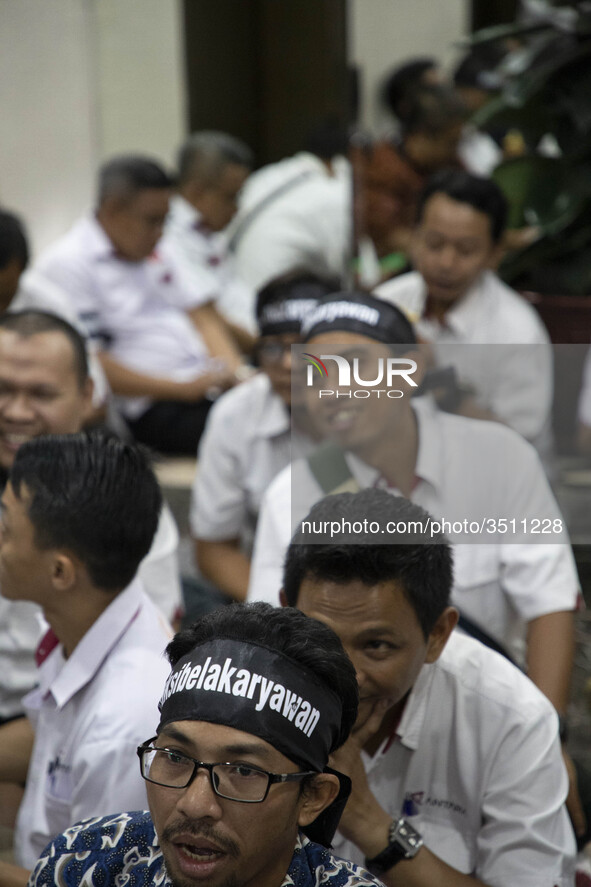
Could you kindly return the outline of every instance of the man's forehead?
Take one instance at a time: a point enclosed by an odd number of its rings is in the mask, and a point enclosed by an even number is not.
[[[253,734],[226,725],[203,721],[189,720],[173,721],[163,726],[159,734],[160,738],[171,739],[185,743],[198,749],[207,748],[212,750],[218,748],[222,751],[229,751],[233,753],[256,754],[266,759],[285,758],[272,744]]]
[[[10,370],[39,370],[42,375],[41,381],[46,381],[44,373],[53,371],[58,372],[65,377],[71,376],[74,381],[76,377],[75,357],[72,345],[64,334],[56,330],[40,332],[25,336],[16,331],[0,328],[0,364],[4,376],[10,374]]]
[[[485,231],[477,231],[478,235],[482,233],[490,234],[491,220],[490,216],[484,211],[463,200],[457,200],[442,192],[434,192],[425,203],[420,224],[425,225],[440,223],[447,225],[451,223],[460,226],[465,226],[468,232],[474,234],[474,222]]]

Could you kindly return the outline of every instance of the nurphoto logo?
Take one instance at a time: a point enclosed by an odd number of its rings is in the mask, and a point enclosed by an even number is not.
[[[352,361],[339,354],[323,354],[319,356],[309,353],[303,353],[302,358],[308,363],[306,381],[307,387],[313,387],[315,379],[314,373],[315,369],[323,381],[330,374],[325,361],[332,361],[336,365],[338,376],[338,389],[319,389],[319,398],[328,397],[345,397],[366,398],[384,395],[389,398],[398,399],[404,397],[404,391],[392,387],[401,378],[411,387],[417,388],[418,384],[412,377],[417,369],[417,362],[409,358],[381,357],[376,360],[375,378],[367,379],[361,378],[359,363],[359,358],[355,357]]]

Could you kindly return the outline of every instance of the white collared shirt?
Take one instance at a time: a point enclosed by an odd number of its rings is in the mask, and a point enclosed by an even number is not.
[[[193,537],[210,541],[218,541],[239,538],[246,550],[250,551],[262,496],[274,477],[295,458],[304,457],[313,446],[309,438],[295,429],[290,434],[290,415],[281,397],[272,390],[268,375],[260,373],[219,398],[209,414],[204,434],[200,443],[197,474],[193,485],[190,518]]]
[[[563,520],[533,447],[514,432],[500,424],[459,417],[436,411],[427,397],[413,400],[420,435],[416,469],[417,481],[410,498],[436,518],[482,520],[483,518],[516,518],[518,531],[521,520]],[[447,534],[454,543],[454,580],[451,600],[467,615],[512,652],[519,661],[524,660],[526,623],[547,613],[576,608],[579,584],[567,532],[531,536],[545,541],[532,543],[508,541],[519,536],[507,533],[507,542],[472,542],[469,536]],[[278,603],[283,561],[293,531],[323,494],[306,461],[300,459],[277,476],[262,500],[250,574],[248,599]],[[379,481],[378,472],[347,453],[347,463],[360,489],[373,486]]]
[[[195,292],[203,292],[205,301],[215,301],[218,309],[227,319],[255,335],[257,331],[254,290],[239,278],[236,270],[234,256],[229,252],[227,235],[223,232],[208,231],[201,223],[201,214],[183,197],[176,195],[171,200],[163,237],[158,246],[158,252],[181,269],[185,279]]]
[[[27,601],[13,601],[3,598],[0,591],[0,720],[23,715],[23,697],[36,684],[37,672],[35,664],[35,654],[39,641],[47,626],[39,606]],[[179,538],[178,529],[168,504],[164,503],[160,516],[156,533],[149,552],[139,565],[137,574],[145,591],[169,621],[176,618],[183,607],[183,601],[178,554]]]
[[[203,304],[209,298],[202,292],[193,291],[185,280],[181,270],[157,254],[140,262],[125,261],[117,256],[109,239],[99,223],[92,215],[81,220],[40,258],[35,269],[68,293],[80,320],[90,337],[125,367],[147,375],[169,378],[179,382],[194,380],[209,369],[209,358],[206,345],[188,315],[188,311]],[[139,417],[150,405],[149,398],[120,398],[122,411],[131,419]]]
[[[31,868],[50,839],[78,820],[121,810],[143,809],[146,805],[145,783],[141,776],[135,750],[140,743],[153,735],[158,718],[158,701],[170,669],[162,652],[171,637],[170,627],[142,590],[141,583],[136,580],[117,596],[83,637],[68,659],[64,659],[61,645],[55,648],[39,668],[39,686],[25,698],[26,711],[35,728],[35,742],[23,800],[19,811],[15,837],[16,858],[21,866]]]
[[[480,643],[454,632],[436,663],[424,665],[408,699],[394,739],[386,740],[373,756],[362,753],[370,789],[383,809],[393,817],[404,816],[423,836],[426,848],[456,870],[474,876],[491,887],[549,887],[573,885],[575,842],[564,803],[569,783],[561,755],[556,714],[547,699],[518,669]],[[335,853],[363,865],[363,856],[355,845],[337,835],[334,841]]]
[[[549,448],[549,432],[553,390],[552,357],[548,334],[536,310],[491,271],[485,271],[462,298],[445,314],[444,323],[423,316],[427,299],[427,290],[423,277],[417,272],[410,272],[378,286],[373,293],[395,305],[406,313],[422,339],[432,343],[438,364],[442,366],[455,365],[461,382],[474,388],[478,405],[491,411],[530,441],[543,453]]]
[[[310,153],[302,152],[265,167],[250,175],[241,192],[239,210],[228,230],[231,242],[235,232],[244,231],[237,238],[235,248],[238,274],[255,290],[259,290],[274,278],[302,269],[320,276],[341,278],[344,273],[350,244],[350,229],[351,205],[349,173],[333,176],[321,160]],[[262,208],[248,225],[245,221],[258,205]],[[285,187],[285,191],[264,203],[270,195]]]

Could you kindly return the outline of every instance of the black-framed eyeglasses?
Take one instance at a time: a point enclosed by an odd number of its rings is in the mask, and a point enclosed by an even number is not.
[[[226,799],[246,803],[260,803],[266,799],[270,786],[275,783],[285,783],[300,780],[308,776],[316,775],[316,771],[309,771],[284,774],[271,773],[252,765],[238,762],[224,762],[204,763],[173,749],[152,746],[153,738],[137,748],[140,764],[141,775],[145,780],[164,787],[184,789],[192,783],[200,768],[208,771],[212,788],[216,795]]]

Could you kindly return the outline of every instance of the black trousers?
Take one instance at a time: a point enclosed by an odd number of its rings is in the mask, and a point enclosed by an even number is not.
[[[198,443],[204,428],[208,412],[212,405],[212,401],[205,400],[195,403],[186,403],[178,401],[161,401],[154,404],[136,420],[127,422],[132,433],[137,440],[162,453],[195,456]]]

